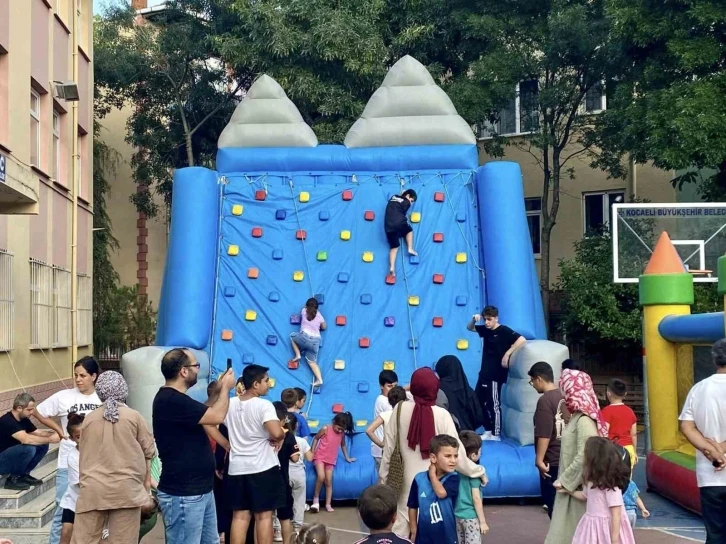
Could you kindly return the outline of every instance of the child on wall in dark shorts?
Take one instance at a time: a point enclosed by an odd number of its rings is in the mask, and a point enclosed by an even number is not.
[[[386,237],[390,247],[389,256],[389,274],[395,277],[395,261],[400,245],[400,239],[405,238],[409,254],[414,256],[418,253],[414,250],[413,237],[413,231],[407,219],[406,215],[411,206],[417,199],[417,195],[414,190],[408,189],[400,195],[393,195],[388,202],[385,211],[384,226]]]
[[[285,505],[277,509],[277,517],[280,522],[282,541],[286,543],[290,541],[293,530],[292,524],[294,500],[290,483],[289,471],[290,461],[294,457],[296,461],[299,456],[299,448],[295,439],[295,430],[297,425],[297,421],[293,413],[289,413],[286,406],[279,401],[274,403],[279,418],[285,433],[282,445],[278,452],[278,456],[281,471],[285,485]]]
[[[365,489],[358,502],[358,510],[361,518],[371,534],[363,539],[354,544],[411,544],[411,541],[400,537],[393,533],[392,528],[397,516],[397,494],[391,487],[380,484],[376,484]]]

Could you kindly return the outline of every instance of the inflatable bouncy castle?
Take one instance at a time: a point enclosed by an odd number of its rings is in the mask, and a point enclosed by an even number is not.
[[[484,443],[482,462],[492,482],[484,489],[485,496],[539,496],[539,483],[534,461],[532,418],[538,394],[528,385],[527,369],[540,359],[551,363],[557,375],[568,350],[563,346],[547,341],[538,282],[526,216],[520,167],[510,162],[492,162],[480,167],[475,135],[422,64],[406,56],[392,67],[341,145],[321,145],[283,89],[271,77],[261,76],[249,89],[219,139],[216,169],[186,168],[175,172],[170,239],[160,304],[157,344],[126,354],[121,363],[131,390],[128,403],[151,420],[151,402],[163,380],[159,367],[161,356],[173,346],[194,349],[202,366],[199,383],[188,394],[204,401],[206,383],[224,371],[229,358],[237,376],[251,363],[270,367],[270,400],[277,400],[284,387],[300,387],[308,391],[306,413],[313,432],[329,422],[337,411],[352,412],[358,433],[351,442],[355,464],[339,463],[335,475],[335,499],[355,498],[377,478],[368,440],[363,432],[372,419],[380,370],[394,369],[404,384],[416,368],[433,365],[444,354],[458,355],[473,385],[481,363],[482,345],[478,336],[466,330],[466,323],[488,303],[499,307],[501,320],[530,340],[515,355],[503,399],[505,440]],[[395,281],[388,275],[388,249],[382,219],[389,197],[411,187],[419,194],[410,215],[418,257],[399,251]],[[312,375],[304,360],[293,364],[289,335],[299,329],[301,307],[314,295],[327,322],[319,357],[325,385],[311,389]]]

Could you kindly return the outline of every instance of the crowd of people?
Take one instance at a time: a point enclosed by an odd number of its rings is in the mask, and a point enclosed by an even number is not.
[[[200,366],[192,351],[180,348],[167,351],[160,365],[165,381],[153,401],[153,432],[139,413],[124,404],[129,391],[122,375],[111,370],[101,373],[94,358],[83,357],[74,368],[75,388],[61,391],[36,406],[33,396],[23,392],[14,399],[12,410],[0,417],[0,473],[8,475],[5,488],[23,491],[42,482],[30,475],[53,443],[59,443],[57,508],[50,541],[77,544],[97,542],[136,544],[161,514],[168,544],[256,543],[327,544],[331,536],[323,524],[305,524],[305,512],[318,513],[323,490],[326,510],[332,513],[336,463],[356,463],[347,447],[354,428],[351,413],[338,413],[313,436],[302,412],[307,397],[304,389],[284,389],[277,403],[267,399],[270,385],[267,367],[247,365],[238,381],[230,369],[209,385],[207,403],[199,403],[186,394],[197,382]],[[497,308],[487,307],[468,327],[486,339],[481,371],[474,390],[470,386],[458,357],[444,356],[433,367],[414,371],[409,384],[401,386],[395,372],[386,369],[379,374],[380,393],[367,431],[380,482],[364,491],[358,502],[359,517],[369,534],[360,544],[440,543],[479,544],[489,529],[480,489],[489,482],[480,460],[483,441],[499,439],[501,429],[498,397],[513,353],[525,342],[520,335],[498,323]],[[533,418],[536,460],[543,502],[551,520],[545,544],[632,544],[638,510],[645,519],[649,514],[631,477],[637,458],[637,417],[625,403],[627,384],[613,379],[607,389],[608,406],[601,410],[590,376],[567,359],[556,384],[552,364],[540,361],[529,369],[530,384],[540,395]],[[726,338],[714,344],[712,352],[717,373],[693,386],[680,415],[682,432],[697,450],[697,474],[709,544],[726,542],[726,358]],[[306,461],[312,464],[316,476],[312,504],[307,505]],[[31,422],[32,415],[48,429],[39,429]],[[497,374],[490,366],[497,364],[504,372]]]

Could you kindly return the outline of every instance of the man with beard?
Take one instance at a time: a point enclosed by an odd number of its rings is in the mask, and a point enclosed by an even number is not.
[[[153,430],[161,463],[163,468],[158,487],[158,498],[165,524],[166,542],[170,544],[215,544],[219,542],[215,504],[213,493],[216,463],[204,425],[215,426],[221,424],[226,416],[229,404],[229,391],[234,387],[235,379],[231,369],[219,378],[220,394],[211,407],[198,402],[185,394],[196,383],[200,366],[192,352],[185,349],[172,349],[162,358],[161,371],[166,381],[155,397],[152,410]]]

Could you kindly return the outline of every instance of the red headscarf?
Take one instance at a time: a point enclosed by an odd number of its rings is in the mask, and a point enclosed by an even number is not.
[[[439,386],[439,379],[431,368],[421,368],[414,372],[411,379],[410,391],[414,398],[415,406],[412,413],[408,435],[408,446],[413,450],[419,445],[422,458],[428,458],[430,450],[430,441],[435,435],[435,428],[433,412],[431,407],[435,405]]]
[[[566,406],[571,413],[580,412],[591,418],[597,425],[598,434],[603,437],[608,437],[607,427],[602,416],[590,376],[585,372],[568,369],[565,369],[562,373],[559,384],[560,389],[565,399]]]

